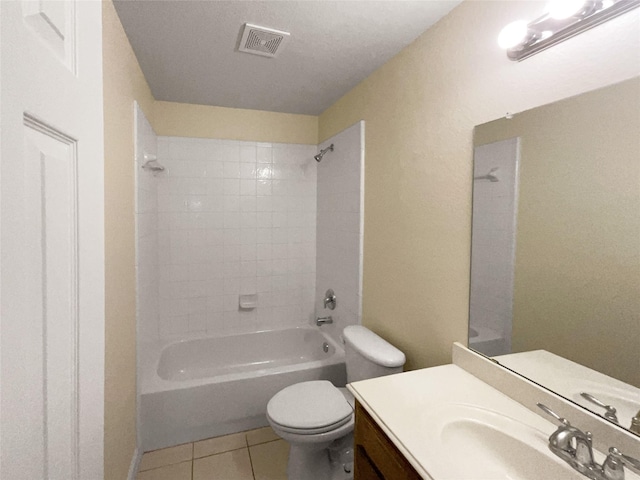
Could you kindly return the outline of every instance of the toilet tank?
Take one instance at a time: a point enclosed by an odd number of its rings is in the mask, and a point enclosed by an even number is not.
[[[347,383],[401,372],[406,359],[404,353],[365,327],[358,325],[353,325],[345,328],[343,334],[345,345],[345,358],[347,374]]]

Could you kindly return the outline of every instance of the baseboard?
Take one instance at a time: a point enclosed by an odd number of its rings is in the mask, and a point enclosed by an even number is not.
[[[141,460],[142,456],[142,451],[136,447],[130,466],[128,475],[127,480],[135,480]]]

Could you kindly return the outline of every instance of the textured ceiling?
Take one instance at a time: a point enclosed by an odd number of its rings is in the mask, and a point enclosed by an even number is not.
[[[340,1],[218,1],[116,0],[115,6],[154,96],[158,100],[315,115],[319,114],[420,35],[461,1],[372,1],[362,0]],[[291,36],[278,58],[265,58],[237,51],[242,27],[246,22],[289,32]]]

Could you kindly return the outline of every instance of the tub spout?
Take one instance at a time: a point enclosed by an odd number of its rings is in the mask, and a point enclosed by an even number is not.
[[[316,320],[316,325],[319,326],[323,325],[324,324],[332,324],[333,322],[333,320],[331,316],[327,316],[325,317],[318,317]]]

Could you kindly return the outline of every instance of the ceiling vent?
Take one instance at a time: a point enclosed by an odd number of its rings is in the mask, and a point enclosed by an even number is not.
[[[272,58],[278,56],[289,37],[290,33],[247,23],[246,22],[239,47],[239,51]]]

